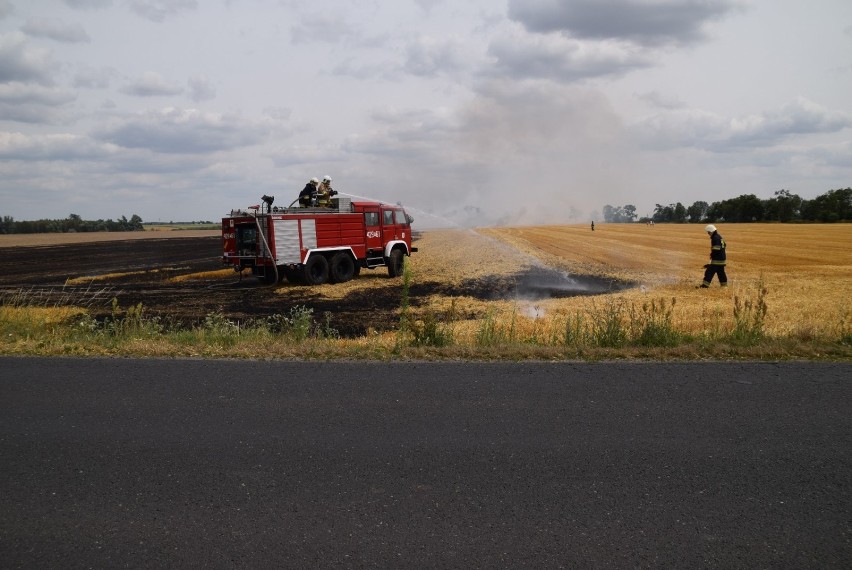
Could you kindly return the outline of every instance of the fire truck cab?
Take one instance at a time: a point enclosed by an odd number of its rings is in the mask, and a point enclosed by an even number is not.
[[[391,278],[402,275],[404,257],[418,250],[412,247],[411,219],[402,206],[340,198],[334,198],[331,208],[302,207],[272,208],[271,203],[274,198],[264,197],[265,206],[254,206],[245,210],[234,210],[222,220],[223,252],[222,262],[240,272],[245,269],[271,283],[283,280],[314,285],[329,282],[345,282],[357,276],[361,270],[385,266]]]

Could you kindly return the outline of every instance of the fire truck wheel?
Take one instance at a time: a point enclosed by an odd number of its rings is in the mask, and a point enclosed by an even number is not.
[[[394,249],[391,253],[387,261],[388,273],[390,277],[398,277],[402,275],[403,271],[403,254],[401,249]]]
[[[319,285],[324,283],[328,280],[329,274],[329,265],[327,259],[321,255],[315,254],[308,259],[304,268],[304,279],[306,284],[311,285]]]
[[[333,283],[341,283],[349,281],[354,277],[355,269],[355,265],[353,259],[348,253],[340,252],[333,256],[330,263],[330,278]]]

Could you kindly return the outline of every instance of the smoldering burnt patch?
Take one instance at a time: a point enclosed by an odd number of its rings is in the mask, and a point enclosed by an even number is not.
[[[525,271],[510,275],[495,275],[454,283],[429,283],[412,287],[412,294],[419,295],[431,293],[449,296],[466,296],[485,301],[504,300],[515,300],[536,301],[550,299],[598,295],[622,291],[638,286],[637,283],[618,280],[602,276],[572,275],[562,271],[541,267],[534,267]]]

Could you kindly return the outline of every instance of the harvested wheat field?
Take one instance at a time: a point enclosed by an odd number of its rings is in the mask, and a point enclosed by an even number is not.
[[[637,282],[640,286],[614,294],[624,302],[638,307],[651,301],[675,302],[673,316],[676,327],[686,332],[699,332],[732,325],[735,299],[743,303],[756,301],[760,284],[766,288],[766,332],[771,335],[799,335],[803,340],[820,335],[836,336],[843,327],[849,327],[852,295],[852,225],[718,224],[718,230],[727,242],[729,288],[722,289],[715,280],[711,289],[695,289],[703,276],[702,265],[708,261],[710,244],[702,225],[677,225],[601,224],[593,233],[588,226],[528,227],[481,229],[479,233],[501,241],[547,266],[559,268],[569,273],[601,275]],[[590,306],[604,304],[606,299],[575,297],[538,301],[536,314],[550,316],[589,311]]]
[[[361,276],[349,282],[312,287],[284,282],[271,287],[252,277],[221,269],[219,234],[178,239],[150,239],[48,245],[0,247],[4,261],[0,279],[0,304],[57,306],[77,303],[98,319],[111,316],[113,296],[122,308],[143,304],[146,315],[191,326],[212,313],[241,323],[303,307],[311,310],[315,320],[333,327],[347,346],[397,346],[403,301],[407,301],[406,320],[414,330],[432,331],[425,344],[437,340],[434,333],[449,333],[457,350],[450,355],[464,356],[465,347],[478,348],[469,354],[503,357],[503,353],[481,354],[506,344],[545,347],[566,347],[568,335],[614,317],[645,326],[666,318],[663,324],[704,339],[724,339],[736,325],[735,306],[740,306],[740,321],[760,316],[760,334],[807,343],[847,339],[852,325],[852,225],[718,225],[728,245],[729,288],[696,289],[709,254],[709,240],[701,225],[662,225],[617,224],[597,226],[593,233],[587,225],[425,231],[414,244],[420,250],[408,258],[407,279],[389,278],[384,268],[362,271]],[[687,358],[706,354],[701,346],[693,353],[676,353]],[[814,350],[798,350],[797,354],[815,355]],[[712,353],[724,357],[724,347]]]
[[[147,239],[158,239],[218,236],[222,233],[218,230],[168,230],[129,231],[123,232],[95,232],[61,233],[19,234],[0,234],[0,248],[15,247],[31,247],[65,245],[110,241],[121,241]]]

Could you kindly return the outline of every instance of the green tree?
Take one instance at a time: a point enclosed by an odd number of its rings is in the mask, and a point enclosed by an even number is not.
[[[706,217],[709,205],[706,201],[697,201],[687,208],[687,215],[690,223],[701,223]]]
[[[804,201],[801,207],[801,218],[810,221],[830,222],[834,222],[842,220],[852,220],[852,188],[831,190],[825,194],[818,196],[812,200]]]

